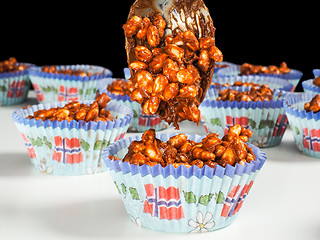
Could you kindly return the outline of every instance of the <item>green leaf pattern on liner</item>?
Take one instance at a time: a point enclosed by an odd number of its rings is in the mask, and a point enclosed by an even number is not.
[[[206,206],[207,206],[210,201],[212,200],[213,196],[215,196],[215,200],[217,204],[223,204],[225,200],[224,195],[220,190],[219,193],[211,193],[207,195],[202,195],[200,196],[198,202],[196,195],[191,191],[188,192],[182,191],[186,202],[188,204],[196,203],[197,205],[200,204]]]
[[[41,147],[43,144],[43,142],[41,138],[39,137],[37,137],[37,139],[29,137],[31,144],[35,147]]]
[[[58,89],[52,86],[48,86],[46,87],[41,87],[41,90],[44,92],[51,92],[51,91],[55,93],[56,95],[58,93]]]
[[[103,144],[103,140],[97,140],[94,145],[94,150],[100,150],[101,149]]]
[[[129,191],[133,200],[140,200],[138,192],[136,188],[131,187],[130,186]]]
[[[214,195],[215,194],[209,194],[207,195],[202,195],[200,196],[198,204],[203,204],[201,205],[207,206],[208,204],[211,200]]]
[[[248,118],[248,121],[251,128],[254,129],[256,128],[256,122],[253,120]]]
[[[133,110],[133,117],[137,118],[139,116],[137,111],[134,109]]]
[[[258,129],[262,129],[266,127],[273,128],[274,128],[275,124],[276,123],[272,120],[266,119],[268,120],[262,120],[259,122]],[[222,125],[220,118],[212,118],[211,117],[210,122],[213,125],[217,125],[221,127]],[[248,118],[249,124],[252,129],[256,129],[257,125],[257,123],[253,120]]]
[[[135,187],[129,187],[129,188],[123,183],[121,183],[121,190],[119,187],[117,182],[115,180],[114,182],[116,187],[120,195],[122,192],[125,196],[123,197],[126,198],[128,193],[130,193],[132,200],[140,200],[140,197],[138,191]]]
[[[119,193],[120,195],[121,193],[121,192],[117,183],[114,181],[114,183]]]
[[[30,139],[31,144],[35,147],[39,147],[43,146],[43,144],[47,146],[50,149],[52,149],[52,142],[49,141],[45,135],[42,139],[39,137],[36,139],[28,136],[27,138]],[[97,140],[94,145],[94,150],[100,150],[110,145],[110,142],[105,140]],[[88,143],[83,139],[81,139],[80,142],[81,147],[86,151],[88,151],[90,148],[90,144]]]
[[[223,192],[219,191],[219,193],[215,193],[215,199],[217,204],[224,204],[225,200],[225,198]]]
[[[81,139],[80,142],[81,147],[86,151],[88,151],[90,147],[90,144],[88,143],[83,139]]]
[[[126,186],[125,186],[122,182],[121,187],[123,194],[125,194],[126,196],[127,190]]]
[[[195,194],[191,191],[190,192],[186,192],[182,191],[184,195],[185,200],[188,204],[195,203],[196,203],[196,198]]]
[[[55,92],[53,93],[58,94],[58,89],[53,86],[42,86],[41,89],[42,92],[46,93],[51,92]],[[79,95],[84,95],[85,92],[85,95],[91,95],[91,93],[94,93],[98,90],[95,88],[91,88],[87,89],[84,93],[84,90],[82,89],[77,90],[79,91]],[[5,86],[0,86],[0,91],[6,91],[6,87],[5,90],[1,88]]]
[[[220,118],[212,118],[210,121],[211,124],[213,125],[217,125],[221,127],[222,125]]]
[[[92,93],[96,93],[97,91],[97,89],[95,88],[91,88],[87,89],[84,93],[84,90],[80,88],[80,90],[78,87],[78,92],[80,96],[85,94],[86,95],[91,95]]]
[[[52,143],[47,140],[46,136],[44,136],[43,140],[46,146],[48,146],[49,149],[52,149]]]
[[[259,124],[259,129],[262,129],[266,127],[273,128],[274,128],[275,124],[275,122],[271,120],[267,119],[265,120],[261,120]]]
[[[6,92],[7,90],[6,86],[0,86],[0,91],[2,92]]]
[[[94,145],[94,150],[100,150],[104,148],[110,144],[111,143],[105,140],[97,140]]]

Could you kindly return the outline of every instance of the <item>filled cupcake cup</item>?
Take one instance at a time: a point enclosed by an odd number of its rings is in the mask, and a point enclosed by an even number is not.
[[[236,124],[239,124],[244,127],[253,131],[253,135],[248,141],[258,147],[272,147],[280,144],[284,133],[287,127],[288,122],[283,105],[283,100],[287,93],[287,92],[279,90],[274,90],[273,100],[269,101],[256,101],[258,102],[250,101],[249,102],[243,101],[239,102],[235,101],[232,102],[228,101],[216,100],[220,91],[215,88],[210,88],[207,93],[205,100],[201,104],[199,108],[203,118],[203,123],[206,130],[209,133],[215,132],[219,134],[219,137],[223,137],[230,127]]]
[[[212,79],[212,81],[216,81],[214,80],[218,77],[217,72],[224,68],[229,67],[235,65],[235,64],[230,62],[224,61],[220,61],[222,62],[216,62],[215,65],[214,71]]]
[[[293,135],[297,148],[304,153],[309,156],[317,158],[320,158],[319,136],[320,136],[320,113],[307,112],[304,109],[304,104],[311,101],[316,94],[312,93],[300,93],[298,94],[288,94],[284,101],[284,106]]]
[[[207,166],[201,168],[194,166],[188,168],[183,165],[176,168],[170,165],[164,168],[159,164],[152,167],[148,165],[136,165],[118,160],[110,160],[111,156],[123,159],[128,150],[130,143],[135,140],[140,140],[140,136],[136,136],[117,141],[106,148],[103,152],[102,157],[110,173],[122,199],[126,210],[131,219],[140,226],[157,231],[166,232],[203,232],[214,231],[226,227],[232,223],[237,217],[245,199],[266,159],[266,156],[259,148],[249,144],[256,156],[255,160],[243,165],[238,164],[234,167],[230,165],[224,167],[217,165],[214,169]],[[173,134],[157,134],[158,138],[163,141],[167,141]],[[204,136],[194,135],[189,135],[189,139],[195,141],[200,141]]]
[[[74,75],[53,73],[43,72],[41,67],[33,67],[29,69],[29,75],[38,100],[41,103],[47,103],[68,101],[85,100],[94,100],[100,81],[107,78],[112,76],[112,72],[108,69],[103,67],[90,65],[58,65],[60,66],[55,66],[57,70],[65,69],[80,70],[93,74],[89,76],[78,76]]]
[[[101,85],[99,88],[99,93],[101,93],[106,92],[111,99],[111,102],[116,102],[122,105],[123,105],[127,106],[133,110],[133,117],[131,123],[129,127],[128,132],[143,132],[150,128],[152,128],[156,130],[157,131],[165,129],[169,127],[169,124],[162,120],[161,119],[158,115],[148,115],[144,113],[142,109],[140,104],[134,101],[131,101],[131,99],[129,95],[118,95],[111,93],[106,89],[108,85],[120,78],[108,78],[105,82],[104,80],[103,88]],[[124,79],[119,79],[122,80],[126,80]]]
[[[276,89],[283,90],[288,92],[292,92],[295,88],[291,83],[286,80],[277,77],[257,75],[246,75],[242,76],[220,76],[214,81],[210,87],[211,88],[216,88],[216,84],[215,86],[214,83],[221,84],[225,84],[227,83],[231,85],[236,82],[256,83],[262,85],[262,84],[266,84],[272,89]]]
[[[31,84],[29,77],[28,70],[32,65],[33,64],[19,63],[20,64],[25,64],[29,67],[25,69],[21,71],[20,71],[5,73],[0,73],[0,106],[14,105],[17,104],[24,102],[26,100]]]
[[[13,112],[12,117],[17,128],[21,134],[28,152],[31,161],[35,169],[40,172],[56,175],[79,175],[102,172],[107,169],[101,158],[102,150],[111,143],[124,137],[126,133],[133,115],[132,110],[125,106],[120,105],[116,103],[109,103],[106,109],[109,110],[115,119],[107,122],[101,121],[96,122],[92,121],[87,122],[73,120],[69,122],[67,120],[59,121],[41,120],[29,119],[28,116],[41,109],[47,109],[59,107],[63,107],[67,102],[58,102],[54,103],[34,105],[26,108],[22,108]],[[88,105],[94,101],[79,101]]]
[[[317,94],[320,93],[320,87],[317,86],[313,84],[313,80],[315,79],[308,79],[310,80],[306,80],[302,82],[302,85],[304,92],[309,93]]]
[[[289,73],[285,74],[266,74],[248,75],[249,76],[271,77],[274,77],[283,79],[290,82],[293,86],[291,90],[289,91],[293,92],[297,86],[303,74],[301,71],[293,69],[291,69]],[[219,76],[217,77],[234,76],[238,76],[240,72],[240,69],[241,65],[240,65],[234,64],[236,65],[231,65],[218,71],[217,75]]]

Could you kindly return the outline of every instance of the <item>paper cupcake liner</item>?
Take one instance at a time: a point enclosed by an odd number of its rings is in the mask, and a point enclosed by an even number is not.
[[[302,82],[302,85],[304,92],[309,93],[317,94],[320,93],[320,87],[317,86],[313,84],[313,80],[315,79],[308,79],[310,80],[306,80]]]
[[[39,109],[47,109],[64,106],[67,102],[57,102],[55,103],[34,105],[25,109],[20,109],[12,113],[12,117],[18,129],[22,136],[28,151],[30,159],[33,164],[35,169],[41,172],[57,175],[78,175],[102,172],[107,170],[101,158],[101,153],[103,149],[111,143],[119,139],[123,138],[127,130],[133,114],[132,110],[124,106],[114,103],[109,103],[107,107],[115,118],[114,121],[107,121],[107,123],[101,121],[97,122],[71,121],[45,121],[32,119],[28,119],[27,116],[32,115]],[[86,104],[91,104],[93,101],[79,101]]]
[[[274,93],[274,100],[270,101],[257,102],[251,101],[247,102],[243,101],[239,102],[235,101],[232,102],[228,101],[216,101],[219,92],[215,89],[209,89],[205,99],[201,104],[199,108],[202,114],[205,128],[207,132],[215,132],[219,134],[219,137],[223,137],[231,126],[238,124],[253,131],[253,136],[249,138],[249,142],[259,147],[270,147],[279,145],[281,141],[288,124],[288,122],[283,105],[283,99],[287,93],[285,92],[277,90]]]
[[[253,75],[250,75],[246,76],[219,76],[215,81],[215,83],[223,84],[228,83],[231,85],[236,82],[238,81],[242,82],[255,83],[262,85],[262,84],[266,84],[272,89],[277,89],[281,90],[288,91],[288,92],[293,91],[294,87],[291,83],[285,80],[280,78],[267,76]],[[210,88],[215,88],[216,86],[211,84]]]
[[[107,78],[112,76],[112,72],[108,69],[102,67],[89,65],[63,65],[55,67],[59,70],[63,68],[68,69],[79,69],[87,72],[94,73],[99,73],[99,74],[86,77],[64,74],[51,73],[41,72],[42,67],[32,67],[29,71],[30,78],[36,94],[37,98],[40,103],[47,103],[61,101],[93,100],[94,100],[100,81]]]
[[[236,64],[230,62],[224,61],[220,62],[216,62],[215,65],[214,71],[213,75],[212,80],[213,81],[218,77],[217,72],[224,68],[226,67],[221,67],[219,66],[227,65],[229,66],[227,67],[232,66]]]
[[[265,76],[274,77],[284,79],[288,81],[293,85],[293,89],[291,91],[293,92],[297,86],[303,74],[301,71],[293,69],[291,69],[289,73],[285,74],[266,74],[248,75],[251,76]],[[238,76],[240,72],[240,69],[241,65],[230,65],[230,67],[224,68],[222,69],[217,73],[218,77],[233,76]]]
[[[132,101],[131,102],[130,96],[126,95],[122,96],[123,95],[116,95],[111,93],[106,90],[107,85],[113,83],[111,82],[115,80],[118,78],[109,78],[106,82],[105,80],[104,88],[99,88],[99,92],[101,93],[106,92],[111,99],[111,102],[116,102],[122,105],[123,105],[127,106],[133,110],[133,116],[128,132],[143,132],[151,128],[155,129],[157,131],[165,129],[169,127],[169,124],[162,120],[161,119],[158,115],[148,115],[143,112],[140,104],[136,102]]]
[[[320,69],[313,69],[313,73],[315,78],[320,76]]]
[[[158,231],[169,232],[198,232],[213,231],[228,226],[234,221],[238,214],[249,191],[266,159],[266,155],[261,150],[254,146],[249,144],[252,148],[257,157],[255,161],[247,163],[243,166],[238,164],[234,167],[228,164],[225,168],[216,165],[215,169],[205,166],[201,169],[196,166],[188,168],[182,165],[175,169],[171,164],[164,168],[159,164],[152,167],[145,165],[140,166],[131,164],[117,160],[117,161],[110,160],[109,156],[115,156],[122,159],[128,151],[128,147],[133,140],[140,140],[140,136],[135,136],[117,141],[106,148],[103,152],[102,157],[107,167],[120,194],[127,212],[133,221],[143,227]],[[157,134],[157,137],[166,142],[172,134]],[[199,141],[205,136],[192,135],[188,138],[195,141]]]
[[[284,102],[284,106],[289,123],[292,130],[295,143],[299,150],[311,157],[320,158],[320,147],[319,143],[320,135],[320,113],[306,112],[304,109],[304,104],[310,101],[316,95],[313,93],[300,93],[298,94],[290,94],[285,98]]]
[[[25,101],[27,96],[31,85],[28,73],[28,69],[24,69],[26,70],[21,71],[6,73],[0,73],[0,106],[4,106],[17,104],[21,103]],[[32,65],[30,64],[26,64],[30,67]]]
[[[126,80],[130,80],[129,79],[131,76],[130,69],[128,68],[124,68],[123,70],[124,72],[124,76]]]

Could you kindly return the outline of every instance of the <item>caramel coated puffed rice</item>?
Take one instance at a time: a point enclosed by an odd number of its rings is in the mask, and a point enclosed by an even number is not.
[[[304,108],[307,112],[313,111],[311,112],[318,113],[320,110],[320,94],[318,94],[314,96],[310,102],[305,103]]]
[[[82,120],[86,122],[92,121],[96,122],[101,121],[107,122],[109,120],[113,122],[114,118],[110,112],[110,111],[106,110],[107,104],[111,100],[106,93],[102,93],[101,95],[97,97],[95,101],[89,106],[85,104],[75,101],[67,103],[65,106],[61,107],[39,110],[33,113],[35,115],[29,115],[28,118],[33,119],[39,120],[40,119],[44,121],[48,120],[55,121],[55,120],[60,121],[66,120],[70,122],[70,121],[74,120],[78,121]]]
[[[182,165],[189,167],[195,165],[201,168],[205,165],[213,168],[218,164],[224,167],[228,164],[233,166],[237,163],[242,164],[249,163],[253,160],[255,160],[255,156],[250,147],[248,147],[246,143],[252,135],[252,131],[244,128],[239,125],[233,125],[227,134],[221,140],[216,133],[209,134],[198,143],[187,139],[189,138],[185,134],[181,134],[173,136],[166,142],[156,138],[154,129],[149,129],[143,133],[141,141],[134,141],[130,144],[128,153],[126,155],[123,160],[129,162],[130,164],[141,165],[146,164],[152,166],[160,163],[163,168],[170,164],[171,164],[175,167]],[[111,159],[118,160],[114,157],[111,157]]]
[[[255,101],[253,102],[260,101],[271,101],[273,98],[273,91],[269,88],[267,84],[264,84],[260,86],[259,84],[252,84],[250,90],[248,91],[240,91],[228,88],[223,90],[220,90],[218,96],[216,100],[228,101],[232,102],[233,101],[239,101],[237,102],[243,101],[247,101],[245,102],[251,101]]]
[[[51,65],[53,66],[44,66],[40,69],[44,72],[49,73],[55,74],[54,73],[66,75],[72,75],[84,77],[88,77],[96,74],[98,73],[91,74],[93,73],[82,71],[84,70],[76,69],[70,69],[62,68],[58,70],[56,67],[57,66]]]
[[[142,108],[145,113],[150,115],[157,114],[165,121],[173,124],[179,130],[178,122],[188,120],[199,123],[200,119],[200,111],[198,107],[200,103],[200,98],[205,94],[201,86],[201,74],[207,72],[211,66],[214,66],[214,62],[220,62],[223,58],[221,51],[215,45],[215,41],[214,37],[205,37],[198,39],[194,33],[189,30],[172,35],[164,36],[166,23],[162,16],[157,14],[150,17],[134,16],[127,21],[123,28],[128,41],[133,42],[135,46],[133,53],[135,60],[128,63],[132,73],[130,88],[131,92],[131,100],[140,103]]]
[[[25,70],[28,66],[25,64],[19,64],[16,59],[17,58],[11,57],[7,60],[3,60],[5,61],[0,62],[0,73],[5,73],[21,71]]]
[[[284,62],[282,62],[279,67],[278,67],[274,65],[267,66],[248,64],[250,63],[245,63],[240,66],[240,71],[239,75],[244,75],[263,74],[278,74],[276,75],[282,74],[286,74],[290,72],[291,70],[292,69],[288,68],[286,63]]]

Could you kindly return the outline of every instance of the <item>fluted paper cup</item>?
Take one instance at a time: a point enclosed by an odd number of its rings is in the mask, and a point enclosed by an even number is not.
[[[204,101],[201,103],[199,108],[202,115],[206,131],[210,133],[214,132],[218,133],[220,138],[223,137],[231,126],[238,124],[253,131],[253,135],[249,140],[249,142],[259,147],[272,147],[280,144],[284,133],[287,127],[288,122],[283,105],[283,99],[287,93],[276,89],[274,92],[273,100],[269,101],[256,101],[258,102],[250,101],[249,102],[243,101],[239,102],[235,101],[232,102],[228,101],[216,100],[218,96],[219,90],[214,88],[210,88],[207,93]]]
[[[288,92],[293,91],[294,87],[291,83],[283,79],[275,77],[269,76],[249,75],[247,76],[220,76],[216,79],[214,83],[223,84],[227,83],[231,85],[235,83],[235,82],[256,83],[261,85],[266,84],[272,89],[274,89],[283,90]],[[212,84],[209,88],[216,88],[216,86]]]
[[[302,85],[304,92],[309,93],[317,94],[320,93],[320,87],[317,86],[313,84],[313,80],[315,79],[308,79],[310,80],[306,80],[302,82]]]
[[[284,106],[289,122],[291,128],[293,133],[294,140],[298,149],[307,155],[316,158],[320,158],[320,147],[319,143],[320,135],[320,112],[316,113],[311,112],[306,112],[304,109],[304,104],[311,101],[311,99],[317,94],[311,93],[299,93],[295,94],[290,94],[285,98],[284,102]]]
[[[28,68],[25,69],[21,71],[12,72],[4,73],[0,73],[0,106],[14,105],[17,104],[24,102],[26,100],[31,84],[28,73],[28,69],[33,65],[31,64],[27,64]],[[20,63],[17,65],[25,64],[27,63]]]
[[[83,77],[74,75],[42,72],[42,67],[34,67],[30,68],[29,73],[30,78],[38,100],[41,103],[50,103],[59,101],[63,102],[64,101],[90,100],[94,100],[99,86],[99,82],[107,78],[112,76],[112,72],[109,69],[98,66],[86,65],[61,65],[55,66],[58,70],[63,69],[67,69],[80,70],[91,73],[92,75]]]
[[[78,175],[102,172],[107,169],[101,159],[102,150],[111,143],[119,139],[123,138],[128,128],[133,114],[132,110],[125,106],[114,103],[109,103],[106,109],[116,118],[112,121],[103,121],[93,122],[77,121],[73,120],[69,122],[66,120],[62,121],[38,120],[26,118],[30,115],[33,115],[37,110],[55,108],[64,106],[67,102],[55,102],[57,103],[35,105],[17,110],[12,113],[12,117],[18,129],[22,136],[29,154],[30,159],[35,169],[40,172],[58,175]],[[88,105],[94,101],[79,101]]]
[[[314,75],[315,78],[320,76],[320,69],[313,69],[312,71]]]
[[[119,140],[107,147],[103,152],[102,157],[122,198],[125,208],[128,214],[133,221],[140,226],[157,231],[168,232],[201,232],[214,231],[228,226],[235,220],[250,190],[266,159],[266,155],[258,148],[249,144],[257,158],[250,163],[243,165],[238,164],[234,167],[230,165],[223,167],[218,165],[214,168],[205,166],[201,169],[195,165],[188,168],[182,165],[177,168],[170,165],[164,168],[159,164],[152,167],[145,165],[140,166],[131,164],[117,160],[111,160],[109,156],[113,156],[123,159],[128,150],[130,143],[135,140],[140,140],[139,136]],[[167,141],[172,134],[156,134],[160,140]],[[200,142],[203,136],[195,135],[190,135],[189,139]]]
[[[303,74],[301,71],[294,69],[290,69],[290,72],[285,74],[265,74],[247,75],[249,76],[274,77],[283,79],[289,81],[293,86],[293,87],[291,91],[293,92],[297,86]],[[240,72],[240,69],[241,65],[230,65],[230,67],[224,68],[218,71],[217,75],[219,76],[217,77],[234,76],[238,76]]]

